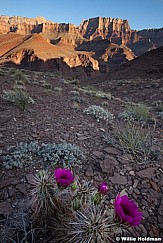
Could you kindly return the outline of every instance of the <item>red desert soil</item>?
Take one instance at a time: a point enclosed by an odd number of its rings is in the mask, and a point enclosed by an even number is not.
[[[17,108],[0,96],[0,167],[1,171],[0,176],[0,218],[2,226],[8,217],[22,211],[26,216],[29,205],[29,194],[32,187],[32,178],[43,165],[39,162],[20,169],[15,168],[7,170],[3,165],[4,157],[7,153],[8,146],[19,144],[21,142],[39,141],[39,143],[71,143],[77,145],[85,153],[82,169],[79,173],[79,177],[94,181],[96,185],[104,181],[108,181],[109,187],[108,200],[113,200],[119,192],[125,192],[138,203],[140,209],[143,213],[143,220],[140,226],[136,228],[135,233],[138,236],[163,237],[163,175],[162,152],[156,160],[141,164],[136,161],[131,160],[131,157],[126,155],[122,150],[117,148],[112,144],[107,144],[103,136],[108,132],[114,139],[116,123],[121,124],[121,130],[123,127],[123,122],[118,120],[118,114],[124,110],[126,99],[141,103],[147,102],[147,104],[150,108],[150,116],[156,120],[156,125],[154,135],[154,140],[158,146],[163,142],[162,131],[163,126],[162,121],[157,115],[154,108],[154,102],[162,99],[161,95],[157,96],[163,89],[163,84],[162,80],[149,80],[145,83],[143,79],[138,81],[136,80],[126,84],[122,79],[120,83],[110,80],[109,87],[114,87],[111,91],[115,97],[110,100],[105,100],[101,98],[91,96],[80,91],[78,96],[85,98],[85,102],[76,104],[72,101],[73,95],[71,91],[75,90],[83,85],[82,81],[77,85],[72,84],[69,77],[62,76],[57,73],[46,73],[27,71],[23,70],[25,76],[26,74],[25,89],[36,102],[31,106],[29,111],[22,112]],[[99,123],[93,118],[83,113],[83,109],[91,105],[98,105],[102,106],[104,101],[109,111],[113,113],[115,117],[115,121],[107,123],[101,121]],[[0,95],[2,95],[4,90],[11,90],[16,82],[13,74],[13,69],[1,67],[0,76]],[[42,39],[40,37],[40,44],[39,48],[46,49],[46,46],[42,46]],[[52,171],[53,167],[50,163],[46,166]],[[145,93],[145,99],[140,93]],[[134,90],[130,98],[131,89]],[[53,47],[56,50],[60,47]],[[61,90],[55,89],[57,86]],[[154,125],[150,125],[152,130]]]

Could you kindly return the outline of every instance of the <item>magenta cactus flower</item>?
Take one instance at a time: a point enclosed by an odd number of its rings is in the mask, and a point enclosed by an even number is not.
[[[101,183],[98,187],[98,192],[102,194],[102,195],[106,195],[109,189],[108,186],[109,185],[105,182]]]
[[[59,168],[55,170],[54,173],[55,178],[58,185],[58,187],[66,188],[74,181],[74,177],[71,171],[67,169],[66,169]]]
[[[133,200],[129,200],[128,196],[126,195],[122,196],[121,197],[119,193],[116,197],[114,204],[115,211],[115,215],[121,223],[126,223],[130,225],[131,226],[135,226],[139,225],[142,219],[142,212],[139,212],[138,208],[136,204]]]

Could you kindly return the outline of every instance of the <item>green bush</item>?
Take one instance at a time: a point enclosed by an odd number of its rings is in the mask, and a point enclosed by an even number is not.
[[[127,120],[134,120],[142,122],[147,122],[147,121],[149,118],[149,109],[146,105],[142,104],[130,104],[126,106],[124,112],[123,112],[119,114],[119,117],[124,119]]]
[[[122,125],[124,126],[120,127],[117,127],[117,129],[116,133],[118,137],[119,143],[122,149],[129,154],[131,154],[136,161],[139,162],[148,162],[153,159],[155,151],[153,151],[153,141],[154,143],[153,135],[150,129],[151,128],[144,128],[143,125],[127,121],[129,122],[126,123]]]
[[[2,98],[16,105],[19,109],[23,111],[27,110],[27,109],[32,102],[33,105],[34,101],[30,96],[30,95],[21,89],[17,88],[14,88],[16,89],[5,91],[2,92],[4,93],[2,97]]]
[[[16,68],[14,75],[14,77],[17,83],[20,84],[24,83],[25,79],[26,81],[26,76],[25,75],[21,70],[17,69]]]

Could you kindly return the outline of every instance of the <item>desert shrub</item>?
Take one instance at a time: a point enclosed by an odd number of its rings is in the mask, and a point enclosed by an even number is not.
[[[19,84],[23,84],[26,79],[26,78],[25,74],[21,71],[22,70],[16,69],[14,75],[13,76],[17,83]]]
[[[27,166],[37,161],[38,160],[35,159],[39,157],[43,161],[48,161],[54,164],[54,166],[58,165],[66,167],[71,167],[80,166],[81,162],[84,158],[84,156],[80,149],[76,146],[71,144],[48,144],[50,143],[44,144],[38,144],[38,142],[31,142],[29,143],[21,143],[17,146],[11,147],[9,147],[9,153],[4,158],[4,166],[9,169],[14,167],[19,168],[23,168],[23,166]]]
[[[69,81],[70,84],[79,85],[79,83],[80,83],[78,79],[74,79],[74,80]]]
[[[94,96],[99,97],[105,99],[111,100],[112,98],[112,96],[110,92],[108,93],[106,93],[102,91],[97,91]]]
[[[127,120],[136,120],[142,122],[147,122],[147,121],[149,117],[149,109],[146,105],[142,104],[130,104],[128,105],[127,105],[124,111],[125,112],[123,112],[119,114],[119,118],[121,118]]]
[[[157,112],[163,112],[163,104],[161,103],[157,104],[156,103],[155,110]]]
[[[71,92],[70,90],[70,94],[78,96],[79,95],[81,94],[77,91],[76,90],[72,90]]]
[[[103,108],[99,106],[93,105],[92,105],[87,108],[85,108],[83,112],[96,118],[99,123],[100,120],[104,120],[108,121],[113,119],[114,118],[113,114]]]
[[[53,90],[55,93],[60,94],[61,94],[62,90],[62,88],[60,87],[54,87]]]
[[[76,165],[79,165],[81,160],[84,159],[84,155],[83,154],[77,146],[70,144],[42,144],[39,151],[39,155],[43,158],[44,161],[50,161],[54,163],[54,165],[58,165],[63,166],[66,168],[72,168]],[[75,163],[77,162],[78,164]]]
[[[8,148],[8,153],[4,158],[4,166],[8,169],[14,168],[14,167],[18,168],[22,168],[30,163],[32,163],[33,159],[34,159],[34,155],[37,155],[40,148],[38,142],[32,142],[28,143],[20,143],[20,144],[16,146],[12,146]]]
[[[159,112],[157,112],[158,117],[162,120],[163,120],[163,111]]]
[[[75,96],[71,98],[72,101],[80,103],[86,103],[86,99],[83,97]]]
[[[80,107],[78,103],[77,102],[73,102],[72,108],[76,110],[80,110]]]
[[[41,82],[41,86],[47,89],[51,89],[52,87],[52,85],[44,80]]]
[[[109,103],[106,101],[105,101],[101,103],[102,106],[107,107],[109,106]]]
[[[111,100],[112,98],[112,96],[110,92],[108,93],[102,92],[104,91],[97,90],[93,87],[88,87],[84,88],[78,88],[78,90],[85,94],[96,97],[99,97],[105,99]]]
[[[144,128],[143,125],[127,121],[129,122],[126,123],[122,125],[124,126],[118,127],[117,126],[116,133],[118,137],[119,143],[122,149],[126,152],[132,155],[134,159],[138,162],[142,163],[143,162],[148,162],[156,157],[154,156],[155,151],[153,151],[153,145],[154,141],[153,136],[151,129],[152,128]]]
[[[2,92],[4,93],[2,97],[6,100],[14,104],[20,109],[23,111],[28,110],[26,109],[30,106],[29,105],[34,103],[34,101],[30,96],[30,95],[21,89],[17,88],[16,89],[5,91]]]

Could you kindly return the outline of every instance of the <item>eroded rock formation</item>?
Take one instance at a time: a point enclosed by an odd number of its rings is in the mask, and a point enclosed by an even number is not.
[[[116,18],[104,18],[100,17],[92,18],[83,21],[78,27],[73,24],[60,23],[56,23],[46,20],[44,17],[30,18],[15,16],[0,16],[0,61],[4,63],[9,60],[20,65],[24,62],[23,66],[28,62],[37,64],[41,62],[40,67],[44,65],[49,68],[53,62],[54,67],[59,65],[71,68],[81,67],[93,70],[99,70],[102,72],[106,72],[110,70],[110,68],[115,67],[133,59],[149,51],[157,48],[163,45],[163,29],[156,29],[137,31],[131,29],[128,20],[124,20]],[[55,63],[54,59],[58,60]]]

